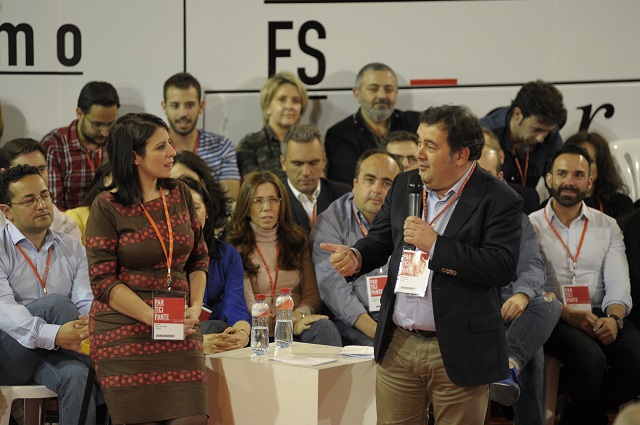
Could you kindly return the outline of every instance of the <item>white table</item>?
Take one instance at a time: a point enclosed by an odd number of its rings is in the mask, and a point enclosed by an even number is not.
[[[376,423],[375,398],[375,362],[371,359],[348,358],[336,356],[341,348],[293,342],[292,353],[312,357],[337,358],[336,362],[310,367],[297,366],[273,361],[273,343],[266,359],[257,360],[251,357],[250,348],[206,356],[210,418],[208,424],[265,425],[301,425],[320,424],[331,425],[344,424],[351,425]]]

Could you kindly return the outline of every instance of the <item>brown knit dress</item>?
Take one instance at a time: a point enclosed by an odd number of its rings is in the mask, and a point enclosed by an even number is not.
[[[200,331],[182,341],[154,341],[151,337],[151,327],[113,309],[108,304],[109,292],[117,283],[124,283],[150,306],[154,289],[167,289],[166,276],[167,272],[166,257],[156,234],[140,205],[125,207],[117,203],[111,193],[104,193],[93,203],[87,226],[86,246],[92,290],[95,298],[90,312],[91,358],[102,388],[113,422],[117,424],[162,421],[180,417],[208,414],[205,365]],[[172,291],[183,291],[189,304],[189,291],[188,274],[197,270],[207,271],[208,263],[207,250],[188,189],[179,181],[166,197],[174,235],[174,250],[172,270]],[[158,198],[143,204],[156,223],[168,249],[168,231],[162,200]]]

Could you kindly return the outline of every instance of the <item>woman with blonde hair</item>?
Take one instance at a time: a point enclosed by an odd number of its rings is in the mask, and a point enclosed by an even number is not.
[[[324,315],[318,314],[322,307],[311,257],[306,232],[293,221],[290,202],[286,191],[281,181],[272,173],[266,172],[252,175],[242,184],[236,207],[227,229],[227,241],[237,249],[243,261],[244,271],[244,290],[247,306],[249,310],[255,301],[255,294],[264,294],[267,302],[271,307],[270,334],[272,334],[275,321],[275,299],[279,294],[281,288],[289,287],[294,303],[293,321],[294,329],[294,340],[310,343],[338,346],[342,345],[341,338],[335,324]]]
[[[299,121],[307,106],[308,100],[307,92],[302,83],[294,74],[287,72],[280,72],[267,80],[260,90],[260,104],[262,111],[264,126],[262,130],[246,135],[240,142],[236,150],[238,164],[243,180],[258,172],[269,171],[274,173],[282,179],[287,179],[280,163],[280,144],[288,130]]]

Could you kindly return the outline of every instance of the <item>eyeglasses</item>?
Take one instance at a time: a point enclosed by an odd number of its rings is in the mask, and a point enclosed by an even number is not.
[[[35,208],[37,205],[38,201],[42,201],[42,203],[46,205],[47,203],[51,201],[51,194],[48,190],[47,192],[43,192],[40,196],[26,201],[20,202],[12,202],[5,204],[10,206],[13,205],[17,205],[24,206],[28,208]]]
[[[254,198],[252,201],[252,206],[255,207],[264,207],[264,205],[268,203],[269,207],[274,207],[280,205],[281,201],[281,198],[269,197],[271,198]]]
[[[401,163],[406,159],[408,163],[412,165],[417,164],[418,160],[417,160],[416,156],[412,155],[408,155],[408,156],[397,154],[393,154],[394,157]]]
[[[86,116],[85,117],[87,120],[91,125],[93,129],[100,131],[106,128],[106,129],[110,129],[115,123],[115,121],[108,123],[95,122],[90,119]]]

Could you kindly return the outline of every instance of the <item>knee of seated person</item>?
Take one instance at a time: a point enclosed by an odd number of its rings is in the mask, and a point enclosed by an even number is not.
[[[342,346],[342,339],[340,334],[337,328],[333,322],[328,319],[324,319],[316,322],[312,325],[316,333],[322,337],[323,343],[338,346]]]
[[[561,315],[561,311],[562,307],[560,302],[555,299],[551,297],[545,296],[538,296],[531,300],[528,308],[536,307],[546,312],[549,316],[551,318],[558,321]]]
[[[35,316],[41,317],[49,323],[53,323],[46,319],[54,315],[60,320],[55,320],[55,323],[62,324],[72,320],[76,320],[79,316],[79,312],[71,300],[66,296],[59,294],[49,294],[39,298],[25,305],[26,308]]]

